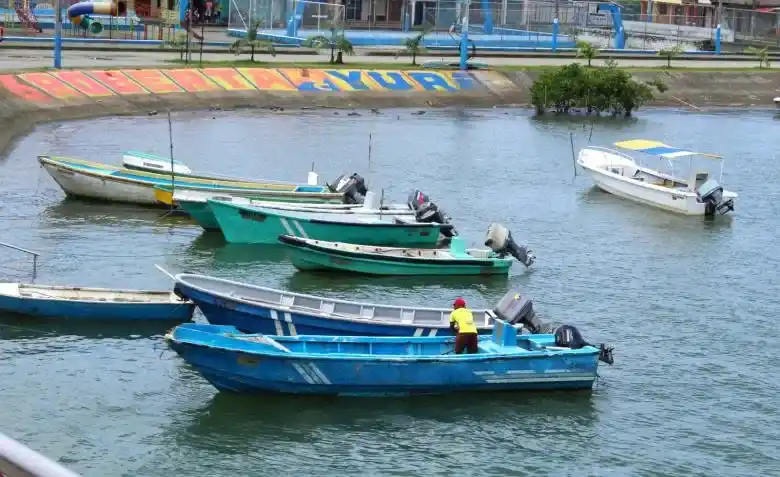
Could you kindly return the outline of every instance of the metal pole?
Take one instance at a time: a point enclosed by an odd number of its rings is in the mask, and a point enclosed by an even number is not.
[[[465,8],[465,14],[462,21],[461,32],[460,57],[460,70],[467,70],[468,64],[468,32],[469,16],[470,0],[464,0]]]
[[[54,69],[61,69],[61,57],[62,35],[62,23],[61,0],[55,0],[55,21],[54,56]]]

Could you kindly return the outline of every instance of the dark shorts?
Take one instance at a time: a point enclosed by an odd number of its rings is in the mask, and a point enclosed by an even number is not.
[[[476,354],[478,351],[478,333],[458,333],[455,340],[455,354],[462,354],[465,348],[469,354]]]

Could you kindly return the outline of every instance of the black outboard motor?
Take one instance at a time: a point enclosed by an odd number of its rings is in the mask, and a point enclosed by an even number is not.
[[[585,341],[577,328],[571,325],[563,325],[556,327],[549,323],[544,323],[536,316],[531,298],[522,296],[519,292],[510,291],[502,298],[493,310],[497,317],[513,325],[520,324],[534,334],[555,334],[555,346],[573,349],[579,349],[586,346],[599,347],[599,360],[611,365],[614,363],[613,352],[614,348],[602,344],[595,346]]]
[[[697,193],[699,200],[705,204],[705,214],[709,216],[718,215],[723,215],[730,211],[734,211],[733,199],[723,200],[723,189],[717,181],[710,179],[699,186]]]
[[[344,194],[344,203],[362,204],[368,191],[365,183],[365,179],[357,173],[350,174],[352,175],[343,174],[338,177],[335,182],[335,185],[327,184],[327,186],[331,192]]]
[[[536,258],[528,247],[518,245],[513,239],[509,230],[501,224],[493,223],[488,228],[485,245],[489,247],[502,258],[508,254],[513,256],[527,267],[531,265],[535,262]]]
[[[572,349],[580,349],[586,346],[598,347],[585,341],[577,328],[571,325],[563,325],[554,330],[555,340],[555,346],[560,347],[564,347]],[[599,360],[611,365],[614,363],[613,351],[614,347],[608,347],[604,344],[599,344]]]
[[[451,218],[434,204],[427,195],[418,190],[414,190],[410,195],[408,199],[407,204],[411,210],[415,211],[415,218],[417,222],[428,223],[450,224]],[[448,228],[442,228],[441,231],[445,238],[450,238],[458,234],[453,226]]]

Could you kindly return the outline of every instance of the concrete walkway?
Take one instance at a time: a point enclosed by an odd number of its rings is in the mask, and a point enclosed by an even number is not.
[[[97,51],[64,51],[62,61],[63,68],[103,68],[157,66],[172,66],[170,60],[180,58],[177,52],[166,50],[142,52],[104,52]],[[11,71],[36,68],[49,68],[53,66],[53,53],[45,50],[0,49],[0,71]],[[475,60],[495,66],[550,66],[567,64],[577,60],[570,58],[494,58],[482,57]],[[683,68],[752,68],[758,66],[758,61],[752,62],[714,59],[710,60],[686,60],[681,59],[671,61],[674,67]],[[297,62],[301,63],[326,62],[330,56],[326,53],[318,55],[278,55],[274,57],[263,54],[256,55],[256,61],[282,63]],[[385,65],[390,64],[409,65],[411,59],[403,57],[398,59],[384,56],[353,56],[344,58],[347,63],[346,68],[353,66],[357,67],[380,63]],[[650,57],[646,59],[617,59],[618,65],[625,67],[661,67],[666,65],[666,60],[658,57]],[[234,55],[215,53],[203,53],[203,61],[222,61],[236,59]],[[200,55],[195,53],[192,58],[196,67]],[[595,59],[593,65],[603,65],[603,60]],[[441,58],[447,61],[456,61],[456,58]],[[242,55],[239,59],[248,60],[248,55]],[[440,59],[432,56],[420,60]],[[772,68],[778,68],[777,64],[773,63]]]

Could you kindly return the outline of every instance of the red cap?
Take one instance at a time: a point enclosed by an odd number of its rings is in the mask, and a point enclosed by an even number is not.
[[[453,308],[464,308],[466,307],[466,303],[464,299],[460,297],[459,297],[454,301],[453,306]]]

